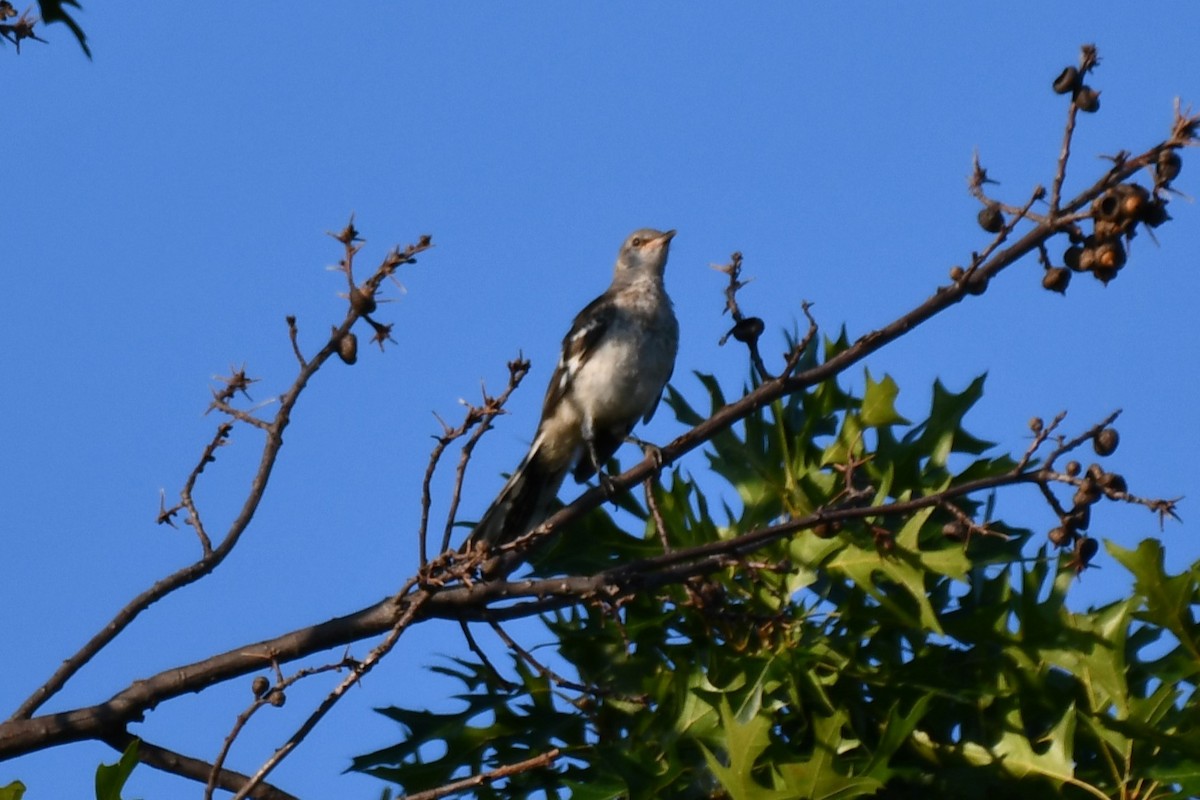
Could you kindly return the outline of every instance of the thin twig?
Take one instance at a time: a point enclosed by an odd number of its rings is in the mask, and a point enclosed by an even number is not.
[[[406,795],[397,800],[436,800],[472,788],[525,772],[550,766],[562,753],[558,747],[529,759],[456,781],[437,788]]]
[[[272,663],[278,679],[238,715],[231,730],[225,739],[220,750],[209,771],[204,794],[204,800],[211,800],[214,791],[217,787],[237,791],[244,783],[232,786],[220,784],[220,777],[225,761],[234,742],[251,717],[262,707],[279,703],[285,690],[300,680],[310,676],[334,670],[339,670],[355,666],[358,662],[346,655],[340,661],[335,663],[302,669],[290,676],[284,677],[277,663]],[[249,780],[243,776],[243,780]]]
[[[505,644],[541,676],[552,681],[560,687],[574,691],[594,695],[603,695],[608,693],[604,690],[596,687],[591,687],[565,678],[543,664],[524,648],[508,635],[506,631],[495,621],[488,621],[495,633],[503,640]]]
[[[145,610],[168,594],[205,576],[218,567],[237,544],[256,513],[266,489],[283,442],[283,434],[289,423],[295,406],[308,383],[327,360],[336,354],[337,342],[332,339],[300,370],[289,389],[280,397],[279,406],[266,436],[259,462],[241,509],[228,528],[221,543],[214,548],[202,535],[203,557],[159,580],[128,603],[82,647],[59,666],[47,681],[37,688],[13,713],[11,720],[28,719],[74,675]],[[400,264],[415,262],[415,256],[432,246],[430,237],[423,235],[417,244],[391,251],[372,277],[376,284],[394,272]],[[200,462],[190,475],[184,489],[184,503],[196,524],[197,531],[203,531],[197,509],[191,498],[195,482],[205,465],[213,459],[212,453],[227,434],[214,439],[205,450]],[[244,393],[251,380],[243,369],[234,371],[221,398],[227,400],[237,392]],[[350,308],[339,330],[345,334],[359,317],[358,312]]]
[[[393,603],[404,603],[404,611],[396,620],[385,640],[373,649],[362,661],[356,662],[350,670],[350,674],[335,687],[284,744],[268,759],[231,800],[244,800],[255,787],[285,758],[300,744],[320,721],[345,694],[353,686],[383,658],[392,650],[405,630],[409,628],[417,613],[433,595],[428,590],[419,590],[410,596],[409,591],[417,584],[417,578],[410,578],[392,600]]]
[[[657,534],[664,552],[670,552],[672,549],[667,532],[666,524],[654,494],[655,481],[653,476],[648,476],[643,483],[646,503],[654,522]]]
[[[509,691],[519,688],[519,684],[509,681],[502,675],[479,645],[470,630],[468,622],[464,620],[459,620],[459,625],[470,650],[479,658],[484,667],[490,671],[496,681],[504,690]]]

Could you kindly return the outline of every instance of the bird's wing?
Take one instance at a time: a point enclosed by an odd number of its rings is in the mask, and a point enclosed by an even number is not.
[[[548,387],[543,407],[543,417],[555,407],[569,390],[573,379],[608,331],[617,315],[617,308],[606,293],[598,297],[586,306],[576,317],[568,334],[564,337],[560,358]]]

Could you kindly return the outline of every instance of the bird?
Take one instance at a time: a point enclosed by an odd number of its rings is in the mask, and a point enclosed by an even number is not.
[[[610,287],[579,312],[562,342],[561,355],[547,389],[537,430],[527,453],[469,535],[464,548],[492,548],[518,537],[544,520],[569,471],[579,484],[597,474],[603,486],[610,485],[601,468],[630,434],[637,421],[648,422],[657,409],[664,388],[673,373],[679,338],[678,323],[664,285],[664,273],[670,244],[676,232],[642,228],[631,233],[620,246]]]

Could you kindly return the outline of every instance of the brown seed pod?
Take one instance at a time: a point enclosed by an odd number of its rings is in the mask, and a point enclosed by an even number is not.
[[[966,292],[972,295],[980,295],[984,293],[988,286],[989,280],[986,274],[982,272],[976,272],[963,284]]]
[[[1156,186],[1166,186],[1178,177],[1182,166],[1182,159],[1174,149],[1167,149],[1160,153],[1155,166]]]
[[[266,697],[267,702],[276,707],[282,707],[286,701],[286,695],[280,690],[273,690]]]
[[[1074,97],[1074,101],[1078,109],[1087,113],[1093,113],[1099,110],[1100,106],[1099,92],[1086,85],[1081,85],[1075,93]]]
[[[961,541],[965,539],[967,535],[967,527],[959,520],[955,520],[945,523],[942,529],[942,534],[944,538],[953,541]]]
[[[1048,536],[1049,541],[1055,546],[1059,548],[1065,547],[1072,542],[1075,536],[1074,532],[1068,530],[1062,527],[1055,527],[1049,531]]]
[[[822,539],[829,539],[837,534],[836,525],[828,522],[819,522],[811,528],[813,534]]]
[[[356,287],[351,288],[349,296],[350,303],[354,311],[360,315],[367,315],[372,313],[376,310],[377,304],[374,295],[374,291],[368,286],[360,287]]]
[[[1117,448],[1119,441],[1119,435],[1116,429],[1111,427],[1106,427],[1098,432],[1093,439],[1093,447],[1096,453],[1103,457],[1111,455]]]
[[[1126,480],[1122,475],[1115,473],[1105,473],[1098,482],[1107,495],[1126,493],[1128,489]]]
[[[1097,246],[1095,258],[1097,267],[1116,270],[1122,269],[1126,262],[1126,251],[1120,241],[1115,239],[1101,243]]]
[[[1052,83],[1054,91],[1058,94],[1066,94],[1074,92],[1078,88],[1080,76],[1077,68],[1073,66],[1067,66]]]
[[[1089,478],[1085,478],[1080,484],[1073,498],[1073,506],[1076,508],[1093,504],[1098,501],[1101,495],[1100,490],[1095,481]]]
[[[1042,285],[1045,289],[1059,293],[1064,294],[1068,286],[1070,280],[1071,274],[1070,270],[1065,267],[1053,267],[1046,270],[1043,276]]]
[[[1040,433],[1044,427],[1044,422],[1042,418],[1034,415],[1028,422],[1028,426],[1033,433]]]
[[[1097,482],[1102,478],[1105,472],[1103,468],[1097,463],[1093,463],[1089,465],[1086,473],[1088,477]]]
[[[1096,220],[1118,220],[1121,212],[1121,196],[1115,187],[1107,191],[1093,201],[1091,208],[1092,217]]]
[[[1080,474],[1081,468],[1080,462],[1072,460],[1065,465],[1065,473],[1070,477],[1074,477]]]
[[[977,220],[980,226],[988,233],[998,233],[1003,229],[1005,222],[1003,214],[998,204],[994,203],[989,203],[978,212]]]
[[[1097,244],[1097,248],[1101,245],[1111,241],[1118,240],[1122,235],[1124,231],[1122,222],[1117,220],[1099,219],[1095,221],[1093,228],[1093,241]]]
[[[737,322],[731,332],[733,338],[740,342],[745,343],[757,341],[765,329],[765,324],[762,319],[755,317],[746,317]]]
[[[895,538],[892,532],[882,528],[875,528],[872,533],[876,549],[881,554],[885,555],[895,550]]]
[[[1083,248],[1079,254],[1078,263],[1079,271],[1090,271],[1094,269],[1096,265],[1096,252],[1094,247],[1089,246]]]
[[[262,697],[267,691],[270,685],[268,680],[266,677],[259,675],[252,680],[252,691],[255,697]]]
[[[1156,228],[1171,219],[1166,209],[1166,203],[1160,199],[1152,199],[1143,209],[1141,216],[1141,221],[1147,226],[1151,228]]]
[[[1092,275],[1106,285],[1117,276],[1118,270],[1114,268],[1108,268],[1097,265],[1092,268]]]
[[[955,265],[950,269],[949,274],[950,279],[956,282],[961,281],[966,272],[963,267],[959,265]]]
[[[1083,247],[1079,245],[1073,245],[1063,252],[1063,261],[1066,267],[1075,272],[1083,271],[1080,265],[1080,257],[1083,252]]]
[[[1081,572],[1089,566],[1091,561],[1097,553],[1099,545],[1098,541],[1087,536],[1083,536],[1076,540],[1074,554],[1070,564],[1077,572]]]
[[[1063,520],[1064,525],[1071,530],[1087,530],[1090,523],[1090,506],[1084,505],[1073,508],[1066,516]]]
[[[337,345],[338,354],[342,361],[350,366],[357,362],[357,336],[352,332],[348,332],[338,340]]]
[[[1146,207],[1150,200],[1150,194],[1148,190],[1137,184],[1123,184],[1119,187],[1121,202],[1121,215],[1126,220],[1140,220]]]

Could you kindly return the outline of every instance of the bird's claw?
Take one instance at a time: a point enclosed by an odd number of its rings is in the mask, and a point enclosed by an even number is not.
[[[662,448],[650,442],[641,439],[635,436],[631,435],[627,437],[626,441],[636,445],[642,449],[644,455],[651,459],[656,469],[661,469],[665,463],[665,459]]]

